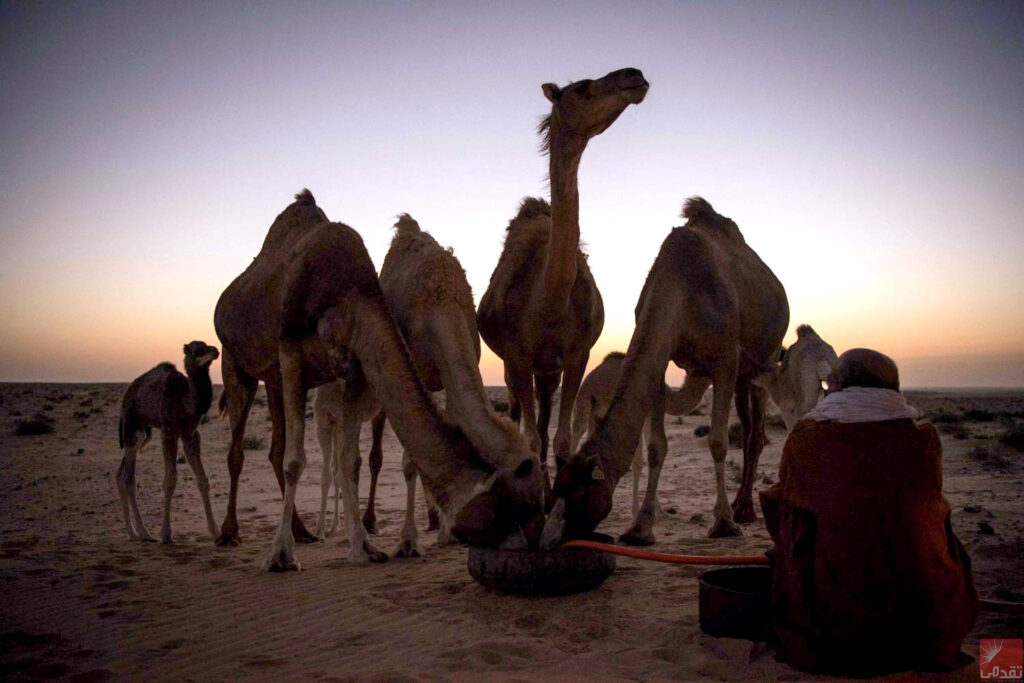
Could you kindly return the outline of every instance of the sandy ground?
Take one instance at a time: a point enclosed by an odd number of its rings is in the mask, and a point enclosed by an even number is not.
[[[698,626],[698,569],[620,558],[614,575],[593,592],[560,598],[523,598],[489,591],[470,579],[463,546],[436,546],[436,534],[427,532],[422,495],[418,512],[424,557],[375,565],[348,563],[344,538],[296,548],[302,572],[273,576],[259,570],[280,513],[280,496],[265,455],[271,431],[262,390],[250,421],[249,436],[266,446],[248,452],[240,489],[241,548],[217,548],[207,535],[192,472],[181,464],[172,511],[174,545],[129,541],[120,512],[114,478],[119,461],[116,423],[124,385],[0,384],[0,679],[296,680],[391,679],[411,680],[812,679],[776,662],[762,644],[705,636]],[[945,491],[953,507],[953,526],[972,554],[977,585],[983,597],[1024,601],[1024,455],[999,445],[993,437],[1005,427],[990,413],[1024,414],[1024,393],[913,392],[907,395],[924,410],[944,411]],[[714,476],[705,440],[693,434],[708,418],[697,415],[669,421],[670,455],[662,478],[661,499],[669,514],[658,524],[655,550],[673,553],[759,554],[771,545],[761,521],[746,527],[743,538],[707,540]],[[378,511],[380,547],[390,552],[397,546],[405,499],[398,442],[388,428]],[[215,419],[202,427],[203,451],[218,525],[227,506],[227,421]],[[141,512],[151,532],[159,533],[163,467],[158,445],[151,444],[140,455],[138,472]],[[307,431],[308,464],[299,491],[299,508],[311,529],[319,507],[321,454],[311,429]],[[963,646],[976,659],[981,637],[1022,637],[1024,617],[985,613]],[[629,525],[630,476],[625,477],[603,531],[617,535]],[[774,481],[785,431],[774,427],[760,465],[759,487]],[[39,416],[48,417],[55,429],[50,435],[14,436],[16,425]],[[957,671],[923,678],[943,680],[978,680],[978,664],[973,661]],[[740,452],[730,451],[730,491],[735,490]],[[890,679],[917,680],[923,676],[907,673]],[[360,482],[365,500],[368,476]]]

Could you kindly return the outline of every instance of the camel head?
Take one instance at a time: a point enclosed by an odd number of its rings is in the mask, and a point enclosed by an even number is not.
[[[185,366],[189,369],[208,369],[211,363],[219,357],[219,353],[216,347],[211,346],[202,341],[193,341],[183,346],[183,350],[185,358]]]
[[[598,135],[608,128],[629,105],[642,102],[650,86],[639,69],[627,68],[612,72],[599,79],[588,79],[571,83],[563,88],[551,83],[544,84],[541,89],[553,106],[550,117],[542,124],[542,130],[546,128],[550,136],[552,131],[570,131],[587,139]]]
[[[452,534],[461,541],[475,546],[496,547],[512,535],[522,530],[527,539],[537,539],[543,523],[543,482],[537,458],[533,456],[524,458],[516,468],[500,468],[473,498],[456,513],[452,526]]]
[[[611,510],[614,483],[605,476],[600,459],[588,442],[560,468],[556,477],[551,496],[552,502],[541,537],[541,548],[554,548],[564,541],[589,536]]]

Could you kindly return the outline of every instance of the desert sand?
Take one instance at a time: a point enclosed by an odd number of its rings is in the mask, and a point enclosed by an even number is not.
[[[467,572],[465,547],[436,545],[436,533],[426,532],[426,508],[420,495],[417,513],[424,556],[377,565],[348,563],[343,531],[322,543],[296,547],[302,572],[274,576],[259,569],[280,514],[281,497],[266,457],[271,428],[261,387],[247,435],[261,447],[248,451],[238,497],[243,546],[216,548],[207,534],[194,478],[187,465],[180,464],[172,511],[173,545],[129,541],[119,507],[114,477],[120,460],[116,428],[123,384],[1,384],[0,389],[0,587],[0,676],[8,680],[59,678],[78,681],[131,680],[687,680],[814,679],[777,662],[762,643],[706,636],[698,627],[698,567],[661,564],[620,557],[615,573],[596,590],[562,598],[525,598],[490,591],[475,583]],[[975,579],[982,598],[1024,601],[1024,456],[996,440],[1008,416],[1024,416],[1024,392],[907,392],[912,403],[936,418],[943,435],[946,495],[952,505],[954,528],[973,558]],[[746,525],[741,539],[706,539],[711,518],[713,471],[705,440],[693,433],[708,417],[669,418],[669,452],[659,494],[668,515],[657,524],[657,551],[686,554],[759,554],[771,546],[762,522]],[[378,504],[379,547],[390,552],[397,546],[405,502],[400,445],[388,427]],[[1021,638],[1024,617],[984,612],[963,647],[974,660],[955,671],[922,676],[930,680],[978,680],[979,638]],[[218,525],[226,509],[228,423],[215,417],[200,428]],[[140,453],[138,468],[139,501],[146,527],[159,534],[163,467],[157,440]],[[307,431],[307,463],[297,501],[307,525],[314,527],[319,506],[321,454],[312,429]],[[612,534],[623,532],[630,520],[630,475],[626,475],[617,493],[614,510],[599,530]],[[775,425],[760,464],[759,487],[775,481],[785,430]],[[16,437],[17,424],[45,418],[53,433]],[[729,494],[736,490],[741,452],[731,450]],[[888,680],[919,680],[920,675],[905,672]],[[365,424],[362,443],[368,449],[369,429]],[[364,503],[369,478],[360,481]]]

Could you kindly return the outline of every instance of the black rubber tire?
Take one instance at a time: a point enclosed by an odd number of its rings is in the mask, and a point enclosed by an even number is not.
[[[567,595],[595,588],[611,575],[616,565],[615,554],[589,548],[560,548],[552,551],[532,550],[507,550],[470,546],[468,554],[468,569],[472,577],[485,587],[503,592],[531,596]]]

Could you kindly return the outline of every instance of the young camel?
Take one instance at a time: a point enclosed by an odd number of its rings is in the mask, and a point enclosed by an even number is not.
[[[797,329],[798,340],[788,349],[782,348],[782,360],[756,379],[755,383],[766,390],[779,409],[788,431],[815,406],[823,394],[822,383],[839,361],[835,351],[809,325],[800,325]],[[620,352],[611,352],[584,380],[575,406],[573,428],[573,447],[574,453],[585,431],[589,437],[596,433],[599,422],[606,415],[620,377],[625,355]],[[650,421],[645,421],[632,466],[632,511],[635,519],[634,527],[644,527],[644,522],[640,521],[639,480],[649,435]],[[660,468],[649,471],[645,508],[652,509],[654,521],[662,516],[656,493]],[[666,388],[665,414],[682,417],[685,406],[682,392]],[[628,543],[637,540],[625,534],[621,540]],[[653,536],[646,536],[639,541],[653,540]]]
[[[479,305],[477,320],[483,341],[503,360],[514,420],[522,413],[525,435],[532,450],[540,454],[542,464],[546,469],[548,432],[553,392],[562,384],[561,406],[554,444],[556,465],[569,457],[572,407],[592,349],[604,326],[603,302],[580,247],[578,167],[589,140],[606,130],[629,105],[642,102],[650,86],[638,69],[622,69],[595,80],[582,80],[562,88],[550,83],[541,86],[553,109],[538,130],[544,137],[543,148],[549,153],[550,206],[541,199],[527,199],[509,225],[502,253]],[[539,421],[535,413],[535,397],[539,405]]]
[[[117,484],[126,527],[130,538],[151,541],[156,540],[144,526],[137,504],[135,471],[137,453],[150,441],[154,427],[161,431],[165,470],[163,483],[164,501],[161,542],[172,543],[170,515],[171,498],[176,486],[177,441],[181,440],[187,460],[194,473],[203,504],[209,532],[214,539],[217,534],[210,502],[208,480],[201,461],[201,444],[198,425],[212,403],[212,386],[209,374],[210,364],[219,357],[218,349],[199,341],[192,341],[183,347],[186,376],[179,372],[171,362],[162,363],[135,379],[123,396],[119,426],[119,442],[124,454],[117,473]]]
[[[682,212],[688,223],[672,231],[664,241],[643,288],[636,309],[637,324],[625,357],[620,381],[606,416],[592,436],[557,475],[552,506],[542,537],[542,546],[552,547],[565,539],[589,534],[610,512],[614,488],[633,460],[645,420],[650,419],[649,464],[655,482],[666,452],[664,421],[666,397],[664,375],[670,359],[688,372],[680,391],[678,409],[685,414],[696,407],[708,387],[714,385],[709,443],[716,474],[715,522],[708,534],[713,537],[741,534],[732,517],[744,521],[753,520],[752,487],[757,460],[763,447],[763,420],[767,391],[753,384],[756,377],[773,368],[790,317],[784,286],[746,243],[734,222],[718,214],[706,200],[696,197],[687,201]],[[726,498],[724,469],[730,404],[734,396],[743,427],[744,478],[732,507]],[[653,543],[653,508],[645,505],[626,536],[635,543]]]
[[[374,506],[377,480],[382,463],[382,437],[385,415],[371,390],[345,401],[346,382],[342,379],[318,387],[314,399],[314,418],[323,459],[321,483],[321,507],[314,535],[321,539],[334,535],[339,523],[339,500],[342,496],[343,482],[343,463],[354,461],[355,488],[358,492],[358,473],[362,463],[358,451],[353,454],[345,454],[345,448],[350,445],[342,431],[345,409],[355,409],[360,422],[372,421],[372,442],[369,457],[371,480],[369,501],[362,521],[367,533],[377,534]],[[334,507],[330,529],[325,532],[326,508],[332,482],[334,486]]]
[[[295,494],[304,466],[305,404],[309,390],[340,378],[346,380],[346,397],[371,389],[386,411],[400,441],[408,445],[413,462],[433,498],[451,522],[456,538],[479,545],[497,545],[542,514],[543,480],[534,459],[507,453],[481,451],[458,429],[446,424],[417,376],[406,345],[386,305],[375,270],[359,234],[344,224],[329,222],[307,189],[274,220],[258,256],[224,291],[215,310],[215,326],[223,345],[223,374],[232,434],[229,464],[231,479],[228,514],[222,526],[222,539],[237,541],[237,487],[243,461],[241,440],[258,381],[266,382],[273,429],[270,458],[284,495],[283,513],[263,568],[274,571],[299,569],[294,556]],[[385,560],[387,556],[370,544],[363,526],[347,514],[351,559]],[[356,500],[355,472],[343,466],[343,500]],[[343,410],[343,433],[358,436],[358,410]]]

